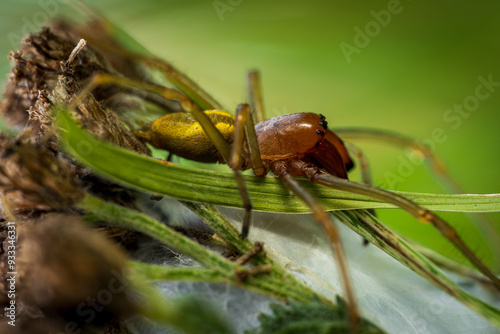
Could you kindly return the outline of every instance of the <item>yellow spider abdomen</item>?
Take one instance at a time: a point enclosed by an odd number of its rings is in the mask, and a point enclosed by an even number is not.
[[[188,159],[208,163],[223,162],[222,158],[210,139],[206,134],[201,126],[190,113],[174,113],[163,116],[152,123],[144,130],[140,131],[136,131],[136,135],[142,138],[153,146],[157,148],[166,150],[176,155]],[[234,134],[234,117],[230,114],[226,112],[218,110],[207,110],[205,113],[227,141],[232,144]]]

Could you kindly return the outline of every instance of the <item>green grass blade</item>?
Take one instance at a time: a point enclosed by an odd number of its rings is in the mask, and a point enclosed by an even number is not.
[[[59,114],[58,123],[61,129],[63,141],[69,151],[83,164],[108,177],[128,186],[180,199],[237,207],[241,206],[239,193],[231,174],[187,168],[175,165],[163,163],[157,160],[115,147],[99,140],[80,128],[76,122],[63,112]],[[468,294],[447,278],[434,264],[412,248],[403,240],[372,217],[362,212],[343,211],[335,211],[336,217],[403,264],[427,279],[496,325],[500,327],[500,311]],[[246,180],[256,209],[267,211],[289,212],[308,212],[301,202],[291,197],[278,180],[272,177],[260,178],[246,176]],[[439,195],[403,193],[407,196],[428,207],[439,207],[446,210],[499,210],[498,195]],[[312,187],[317,195],[328,209],[375,207],[381,203],[367,198],[314,185],[304,180],[303,185],[311,191]],[[354,214],[363,215],[364,221],[369,222],[369,226],[361,225]],[[336,201],[340,201],[347,207],[337,207]],[[268,287],[258,287],[267,291]]]
[[[242,207],[239,191],[231,173],[195,169],[169,164],[116,147],[99,140],[80,128],[76,122],[65,112],[61,112],[58,119],[58,125],[61,130],[63,142],[69,152],[84,165],[107,177],[127,186],[153,193],[184,200],[231,207]],[[246,175],[244,178],[255,210],[262,211],[297,213],[310,212],[309,208],[297,198],[290,196],[289,192],[276,177],[265,177],[261,178]],[[431,194],[404,192],[395,192],[431,210],[465,212],[487,212],[500,211],[500,194],[478,195],[463,195]],[[307,180],[300,180],[301,185],[317,197],[327,210],[336,210],[378,208],[395,208],[390,204],[381,202],[367,197],[327,188],[312,183]]]
[[[295,299],[304,302],[311,300],[315,296],[314,292],[296,280],[290,281],[290,285],[284,285],[282,275],[257,275],[249,278],[243,282],[239,283],[236,274],[236,269],[244,269],[244,267],[232,262],[213,251],[207,249],[178,232],[171,229],[165,225],[146,215],[131,209],[122,207],[113,203],[106,202],[96,197],[87,194],[78,206],[86,212],[85,219],[90,223],[105,223],[109,226],[113,226],[135,231],[142,233],[158,240],[199,262],[207,269],[214,270],[218,276],[218,280],[241,286],[270,297],[281,300]],[[283,272],[280,268],[272,269],[276,272]],[[275,262],[270,264],[276,266]]]
[[[389,255],[404,265],[417,273],[453,297],[479,314],[498,327],[500,327],[500,310],[474,297],[466,292],[453,282],[438,269],[431,261],[414,249],[405,241],[374,217],[363,210],[364,211],[337,211],[333,214],[343,223]],[[363,218],[360,221],[357,217]]]

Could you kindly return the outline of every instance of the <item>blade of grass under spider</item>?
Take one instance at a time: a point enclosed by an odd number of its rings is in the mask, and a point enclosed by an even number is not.
[[[464,291],[441,272],[431,261],[414,249],[405,241],[393,232],[372,215],[364,210],[358,210],[354,211],[337,211],[332,214],[350,228],[368,240],[373,244],[407,267],[414,271],[447,293],[485,318],[500,329],[500,310],[478,299]]]
[[[99,140],[80,128],[76,122],[65,112],[59,112],[58,125],[61,130],[64,144],[74,157],[86,166],[107,177],[127,186],[153,193],[188,201],[242,208],[239,191],[232,174],[207,170],[194,169],[166,163],[119,148]],[[309,208],[298,199],[292,196],[276,177],[258,177],[245,175],[244,177],[254,210],[293,213],[303,213],[310,212]],[[429,194],[405,192],[395,192],[431,210],[465,212],[500,212],[500,194],[470,195]],[[365,209],[370,208],[394,208],[394,206],[371,198],[316,185],[306,180],[299,180],[302,186],[314,194],[327,210]]]
[[[159,179],[167,182],[163,186],[180,186],[191,187],[188,180],[170,180],[173,176],[169,174],[172,170],[175,176],[183,175],[176,168],[188,174],[193,173],[199,179],[208,178],[209,182],[215,182],[217,177],[225,175],[225,173],[216,173],[210,172],[197,175],[200,171],[164,164],[155,160],[120,149],[99,141],[89,134],[81,130],[75,122],[66,115],[62,115],[58,122],[62,128],[64,141],[69,149],[79,159],[102,173],[122,182],[140,189],[152,190],[147,187],[143,188],[141,181],[141,174],[136,174],[130,179],[121,180],[121,173],[112,173],[113,166],[100,171],[99,166],[111,164],[110,157],[113,162],[114,170],[121,169],[116,166],[133,168],[133,173],[145,173],[146,178],[150,176],[152,166],[163,168],[162,173],[167,173],[167,177]],[[383,239],[374,237],[373,231],[361,228],[358,223],[350,222],[346,218],[353,213],[336,211],[335,215],[352,227],[356,231],[380,247],[394,257],[446,291],[499,326],[500,326],[500,311],[472,297],[461,290],[440,273],[438,269],[427,260],[421,263],[413,259],[426,260],[422,256],[413,250],[409,251],[394,250],[392,246]],[[144,170],[135,170],[136,163],[134,159],[138,159],[139,165],[145,162]],[[391,235],[397,243],[407,245],[395,235]],[[87,148],[83,154],[78,152],[78,146]],[[99,163],[92,164],[92,159],[104,159]],[[194,189],[200,185],[195,183]],[[286,192],[283,196],[289,196]],[[440,276],[434,276],[437,272]],[[263,191],[268,191],[265,187]],[[134,183],[139,183],[139,186]]]

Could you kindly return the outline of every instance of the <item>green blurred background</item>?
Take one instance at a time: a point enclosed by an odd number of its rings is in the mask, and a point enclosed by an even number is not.
[[[231,111],[246,98],[245,77],[247,69],[260,68],[263,78],[264,98],[268,116],[303,111],[322,112],[333,127],[367,126],[396,131],[421,139],[430,139],[434,129],[442,128],[447,139],[436,145],[436,152],[444,159],[453,176],[470,193],[500,193],[497,171],[499,144],[498,135],[500,88],[489,96],[455,129],[442,118],[448,109],[474,94],[480,75],[500,82],[500,22],[498,18],[500,3],[495,1],[456,2],[452,1],[374,1],[366,2],[336,1],[264,1],[260,0],[184,1],[145,0],[139,1],[93,0],[88,2],[125,30],[155,54],[168,60],[193,78]],[[9,50],[16,48],[14,35],[20,36],[27,23],[44,23],[41,13],[68,0],[17,0],[2,3],[0,53],[0,72],[7,75],[10,65],[6,57]],[[431,227],[421,224],[398,210],[379,211],[380,219],[413,238],[432,245],[447,254],[456,255],[457,251],[440,237]],[[386,176],[388,172],[397,174],[403,151],[374,144],[361,145],[371,160],[375,185],[387,186]],[[422,165],[396,185],[395,190],[441,193],[445,192]],[[481,247],[484,242],[463,214],[443,213],[444,217],[452,222],[482,256],[492,256]],[[372,37],[347,59],[341,48],[341,42],[355,46],[356,27],[365,32],[368,23]],[[373,13],[379,13],[395,7],[387,25],[376,24]],[[498,224],[500,214],[488,214]]]

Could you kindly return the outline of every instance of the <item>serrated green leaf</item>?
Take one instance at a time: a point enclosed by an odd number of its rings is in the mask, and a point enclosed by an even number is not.
[[[336,306],[326,305],[317,300],[311,302],[306,304],[293,301],[288,305],[276,304],[271,305],[273,315],[263,314],[259,315],[260,327],[245,332],[245,334],[316,334],[351,333],[351,326],[346,316],[347,312],[345,303],[338,297]],[[360,333],[383,333],[382,331],[367,321],[363,319],[360,326]]]

